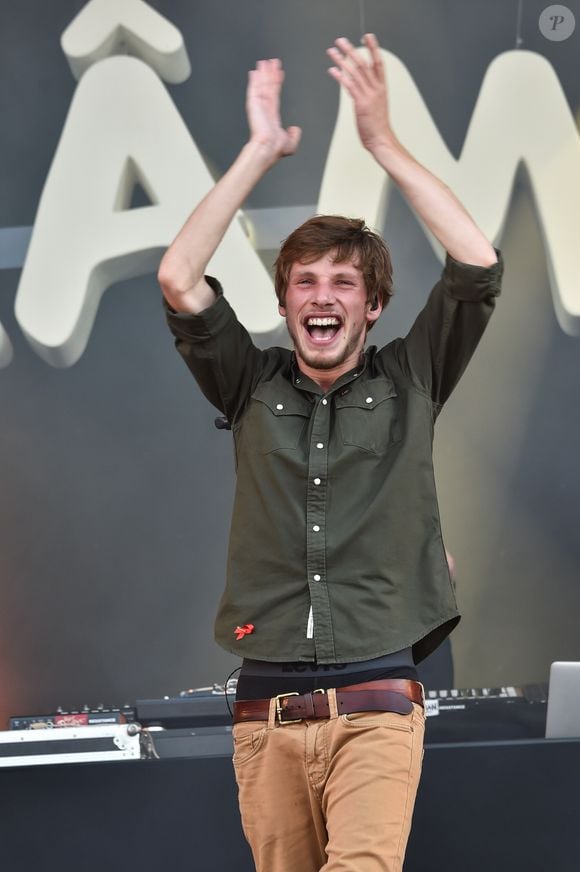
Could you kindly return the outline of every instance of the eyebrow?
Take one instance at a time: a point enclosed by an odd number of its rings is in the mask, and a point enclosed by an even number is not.
[[[347,278],[350,279],[356,279],[362,275],[360,271],[351,271],[340,271],[332,275],[332,278],[337,279]],[[303,270],[298,270],[292,273],[292,278],[316,278],[317,274],[310,270],[305,269]]]

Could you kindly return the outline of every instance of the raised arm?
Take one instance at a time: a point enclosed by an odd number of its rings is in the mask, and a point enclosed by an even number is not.
[[[268,170],[283,157],[294,153],[298,147],[301,131],[298,127],[283,128],[280,120],[279,101],[284,72],[278,59],[259,61],[254,70],[250,71],[246,99],[246,108],[250,132],[250,137],[231,167],[193,212],[161,261],[158,277],[164,296],[171,307],[179,312],[198,313],[212,304],[215,299],[214,293],[204,278],[207,265],[216,250],[236,213],[256,184]]]
[[[452,257],[465,263],[482,266],[489,266],[498,261],[493,247],[449,188],[428,170],[416,161],[397,139],[390,125],[387,82],[377,39],[373,34],[366,34],[363,41],[370,54],[370,63],[360,54],[346,38],[339,38],[328,53],[335,65],[328,71],[351,95],[361,142],[396,183],[414,210]]]

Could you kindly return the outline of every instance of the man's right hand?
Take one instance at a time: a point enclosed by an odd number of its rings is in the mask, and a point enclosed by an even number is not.
[[[197,313],[210,306],[215,300],[215,294],[204,278],[206,267],[238,210],[259,180],[278,160],[295,152],[300,141],[301,129],[294,126],[283,128],[280,117],[280,93],[284,75],[281,63],[278,59],[259,61],[249,75],[246,102],[247,117],[250,129],[250,138],[231,167],[196,208],[162,259],[158,276],[165,297],[170,306],[178,312]]]
[[[294,125],[284,129],[280,116],[280,91],[285,76],[280,59],[259,60],[255,69],[249,72],[246,100],[246,109],[250,132],[250,140],[262,146],[272,154],[272,163],[282,157],[294,154],[298,147],[302,130]]]

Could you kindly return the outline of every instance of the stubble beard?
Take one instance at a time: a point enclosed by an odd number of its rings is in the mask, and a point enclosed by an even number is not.
[[[335,356],[326,356],[324,348],[319,351],[304,348],[293,329],[287,324],[287,328],[294,347],[295,352],[304,363],[311,368],[325,371],[334,369],[346,361],[357,349],[360,343],[360,352],[364,347],[364,341],[366,334],[364,328],[364,324],[353,334],[342,349],[336,349]],[[363,340],[361,345],[361,335]]]

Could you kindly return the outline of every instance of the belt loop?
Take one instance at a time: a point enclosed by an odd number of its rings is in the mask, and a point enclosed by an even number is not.
[[[272,697],[269,702],[269,712],[267,728],[268,730],[272,730],[276,727],[277,717],[277,710],[276,706],[277,702],[277,697]]]
[[[336,692],[336,688],[329,688],[327,691],[328,702],[329,706],[329,718],[334,719],[338,718],[338,712]]]
[[[425,708],[425,703],[426,699],[425,688],[424,684],[419,681],[417,681],[421,689],[422,699],[422,703],[424,710]]]

